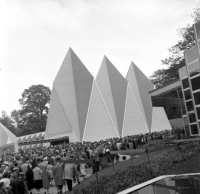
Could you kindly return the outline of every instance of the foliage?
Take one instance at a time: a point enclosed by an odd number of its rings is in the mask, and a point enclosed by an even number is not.
[[[16,135],[18,135],[18,131],[16,130],[15,123],[10,116],[9,117],[5,111],[2,111],[1,113],[0,122],[13,133]]]
[[[48,87],[41,85],[33,85],[27,89],[26,88],[22,94],[22,98],[19,99],[19,102],[22,108],[18,111],[14,111],[13,110],[12,115],[16,122],[18,122],[18,126],[24,131],[24,135],[32,133],[41,132],[45,130],[47,118],[48,110],[48,104],[50,100],[51,91]]]
[[[170,56],[161,61],[163,66],[164,65],[168,67],[164,68],[155,71],[151,77],[150,76],[151,80],[157,87],[162,86],[170,82],[179,78],[178,71],[178,69],[184,66],[185,66],[184,55],[184,51],[185,51],[195,45],[195,40],[193,27],[189,24],[186,25],[186,26],[177,30],[179,35],[180,39],[177,44],[173,45],[170,49],[169,47]],[[194,22],[198,21],[200,18],[200,5],[199,3],[195,9],[194,8],[194,13],[191,15],[194,20]]]
[[[10,116],[8,116],[6,112],[2,110],[2,115],[0,118],[0,122],[13,133],[17,136],[21,136],[39,132],[45,131],[47,119],[47,116],[49,108],[48,107],[50,99],[51,92],[49,88],[45,86],[41,85],[33,85],[27,89],[26,88],[22,94],[22,98],[18,99],[21,106],[21,110],[14,110],[12,111]]]
[[[150,161],[153,174],[153,176],[150,175],[150,171],[149,164],[148,162],[143,162],[137,165],[131,165],[121,170],[115,172],[115,173],[107,175],[103,175],[99,177],[99,189],[101,194],[113,194],[131,187],[146,181],[150,179],[161,175],[166,174],[179,163],[183,162],[182,156],[177,148],[168,151],[160,154]],[[200,152],[200,144],[198,143],[191,143],[181,146],[184,156],[185,159],[188,159]],[[74,190],[74,194],[98,194],[98,188],[97,184],[95,179],[95,181],[90,182],[90,184],[84,188]]]

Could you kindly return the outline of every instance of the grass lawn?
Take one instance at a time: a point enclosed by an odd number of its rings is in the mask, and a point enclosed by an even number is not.
[[[179,164],[173,169],[168,172],[168,174],[180,174],[189,173],[200,172],[200,154],[184,162]],[[113,170],[113,166],[111,166],[98,172],[98,176],[109,174],[113,173],[115,169],[115,171],[120,170],[130,165],[132,165],[132,161],[130,160],[128,160],[123,162],[117,163],[115,163],[114,168]],[[86,179],[79,185],[76,186],[72,189],[80,189],[83,187],[87,186],[91,181],[96,180],[96,176],[94,173],[93,175]],[[138,158],[134,158],[133,160],[133,164],[138,164],[144,161],[147,161],[147,156],[145,153],[144,155],[140,155],[140,157]],[[168,150],[154,152],[153,153],[149,153],[150,159],[150,160],[156,156],[157,155]]]
[[[179,164],[174,168],[170,171],[169,170],[168,174],[178,174],[193,173],[198,173],[196,172],[200,173],[200,154],[198,154],[198,155],[184,162]]]
[[[114,165],[114,169],[112,165],[109,167],[98,172],[98,176],[109,174],[113,173],[114,171],[115,169],[115,171],[120,170],[127,167],[127,166],[132,165],[132,161],[131,160],[127,160],[127,161],[115,163]],[[87,186],[91,181],[96,180],[96,174],[93,174],[93,175],[81,182],[81,184],[74,187],[73,186],[73,190],[76,189],[81,189],[83,187]],[[138,164],[144,161],[145,161],[149,160],[147,159],[147,155],[145,154],[142,155],[141,154],[139,158],[134,158],[133,161],[133,165]],[[163,150],[151,153],[149,153],[150,160],[156,156],[157,155],[161,153],[170,150],[168,149],[163,151]]]

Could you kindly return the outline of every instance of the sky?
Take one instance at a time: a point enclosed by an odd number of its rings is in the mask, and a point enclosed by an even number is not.
[[[147,77],[151,76],[155,70],[162,68],[161,61],[169,56],[168,48],[177,43],[179,37],[176,29],[183,27],[188,23],[194,23],[190,15],[200,0],[1,0],[0,3],[0,70],[0,112],[4,110],[9,114],[13,109],[20,109],[18,101],[23,91],[33,85],[41,84],[51,88],[56,75],[70,46],[95,78],[105,54],[123,76],[126,76],[131,60],[141,69]]]

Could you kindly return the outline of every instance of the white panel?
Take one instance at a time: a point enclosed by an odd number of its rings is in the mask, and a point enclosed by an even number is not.
[[[54,87],[52,91],[51,98],[50,107],[48,117],[46,131],[48,138],[53,138],[56,136],[66,135],[70,133],[72,133],[72,129],[67,117],[58,97],[56,91]]]
[[[131,91],[130,86],[128,85],[126,101],[125,114],[123,129],[122,133],[122,137],[129,135],[139,134],[140,133],[144,133],[148,132],[147,126],[146,126],[143,118],[136,101],[134,97],[132,92]]]
[[[102,63],[96,78],[96,82],[103,98],[107,108],[109,112],[116,129],[117,129],[118,133],[120,131],[118,126],[117,117],[116,113],[113,99],[113,95],[110,83],[110,80],[107,67],[108,65],[112,65],[110,61],[104,56]]]
[[[127,75],[127,79],[131,87],[133,93],[135,97],[140,109],[146,124],[150,132],[152,117],[152,108],[151,99],[148,92],[154,89],[154,85],[151,82],[137,66],[136,66],[132,61]]]
[[[141,112],[143,116],[143,117],[145,120],[146,126],[147,124],[147,122],[144,109],[142,102],[141,96],[138,86],[138,84],[135,73],[134,68],[133,66],[136,65],[132,62],[131,61],[131,65],[130,65],[128,73],[126,78],[130,85],[132,91],[135,97],[140,110],[141,110]]]
[[[165,112],[164,108],[162,107],[153,107],[153,111],[152,120],[151,132],[158,131],[160,131],[168,129],[172,129],[172,128]]]
[[[75,92],[74,79],[73,72],[72,55],[72,51],[73,50],[69,49],[67,54],[58,72],[53,84],[53,87],[56,89],[57,95],[59,99],[63,109],[67,117],[70,122],[72,127],[75,131],[79,139],[80,137],[79,125],[78,118],[77,108]]]
[[[31,140],[31,135],[27,135],[26,137],[26,141],[30,142]]]
[[[13,143],[10,138],[11,137],[8,137],[7,142],[7,144]]]
[[[36,139],[38,140],[42,140],[42,133],[40,132],[41,133],[36,133]]]
[[[31,137],[31,141],[35,141],[36,139],[36,134],[32,134]]]
[[[17,140],[18,143],[22,142],[21,141],[21,137],[18,137]]]
[[[85,131],[83,137],[83,141],[97,141],[105,139],[114,137],[118,137],[118,135],[113,123],[112,122],[104,103],[97,86],[95,81],[94,83],[91,96],[91,97],[88,114],[86,124]]]
[[[3,128],[5,132],[10,139],[11,143],[16,143],[17,141],[17,137],[9,130],[4,126],[2,125]]]

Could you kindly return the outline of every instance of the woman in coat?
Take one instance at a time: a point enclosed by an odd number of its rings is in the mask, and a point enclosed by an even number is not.
[[[53,182],[53,177],[54,179],[53,174],[53,166],[50,161],[48,162],[47,171],[50,173],[51,179],[50,185],[52,186]]]
[[[36,165],[36,166],[33,170],[35,185],[35,189],[37,189],[37,193],[39,194],[40,192],[41,187],[42,189],[42,181],[41,176],[42,172],[40,168],[39,168],[37,164]]]
[[[71,163],[66,163],[64,166],[63,179],[67,182],[68,190],[71,191],[72,191],[72,187],[73,179],[75,183],[76,179],[77,173],[77,168],[75,164]]]
[[[30,194],[31,192],[31,190],[34,189],[34,175],[32,169],[30,165],[28,165],[28,168],[26,172],[26,177],[27,185],[29,192]]]
[[[53,172],[55,184],[57,188],[58,194],[62,194],[63,182],[63,166],[61,162],[61,159],[58,155],[56,158],[56,164],[53,169]]]
[[[45,167],[43,172],[42,173],[42,179],[43,187],[45,190],[45,194],[46,192],[46,190],[48,194],[49,192],[50,184],[51,180],[51,176],[47,169],[47,167]]]

